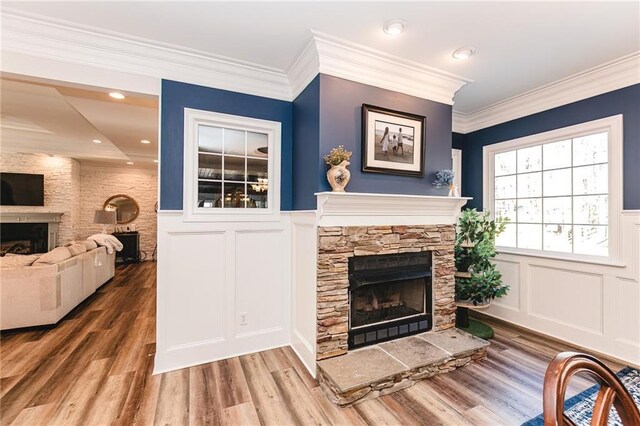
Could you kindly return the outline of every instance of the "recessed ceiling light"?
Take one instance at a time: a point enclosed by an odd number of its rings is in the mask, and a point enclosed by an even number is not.
[[[158,160],[157,159],[152,161],[155,163],[158,163]]]
[[[98,139],[95,139],[91,141],[94,143],[99,144],[103,143],[102,142],[102,141]]]
[[[148,140],[144,139],[140,141],[142,144],[148,144],[152,143]]]
[[[399,19],[393,19],[386,22],[383,27],[383,31],[387,34],[392,36],[396,36],[403,32],[407,25],[406,21]]]
[[[134,163],[130,161],[129,161],[127,162],[126,163],[126,164],[131,165],[135,164]]]
[[[453,52],[452,57],[459,60],[464,60],[469,58],[470,57],[475,53],[475,49],[474,49],[470,47],[462,47],[464,48],[460,48]]]
[[[120,100],[125,99],[125,96],[122,94],[118,92],[111,92],[110,94],[109,92],[109,96],[115,99]]]

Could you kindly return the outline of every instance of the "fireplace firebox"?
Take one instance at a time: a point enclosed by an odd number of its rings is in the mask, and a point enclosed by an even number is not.
[[[349,319],[348,348],[352,349],[430,330],[432,326],[432,255],[430,251],[422,252],[350,257],[348,265],[349,271]]]
[[[48,251],[48,223],[2,223],[0,226],[0,237],[1,241],[0,250],[0,255],[4,256],[7,253],[25,254],[44,253]]]

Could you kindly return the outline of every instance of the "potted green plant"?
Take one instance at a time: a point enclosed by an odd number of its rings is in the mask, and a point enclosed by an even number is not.
[[[489,212],[479,212],[475,209],[467,209],[462,212],[459,218],[458,232],[456,236],[455,253],[456,265],[455,292],[457,301],[475,306],[488,304],[494,299],[504,296],[510,287],[503,284],[501,273],[491,261],[496,256],[495,239],[505,228],[507,221],[503,219],[491,220]]]

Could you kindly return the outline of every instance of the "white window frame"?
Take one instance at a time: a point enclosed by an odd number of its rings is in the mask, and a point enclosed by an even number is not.
[[[280,183],[281,167],[280,157],[281,147],[281,123],[278,122],[201,110],[184,108],[184,179],[183,198],[184,220],[191,221],[239,222],[254,221],[278,221],[280,217],[280,195],[281,187]],[[268,199],[268,208],[205,208],[197,206],[198,190],[198,128],[202,125],[267,134],[268,142],[268,180],[269,184]]]
[[[452,169],[454,172],[454,184],[457,185],[460,194],[462,194],[462,188],[461,184],[462,180],[462,149],[452,149]]]
[[[504,152],[578,137],[596,133],[608,132],[608,208],[609,212],[608,227],[608,236],[609,256],[595,256],[498,246],[497,250],[501,253],[523,255],[564,260],[621,266],[621,241],[620,234],[623,203],[623,166],[622,159],[623,137],[623,115],[617,115],[541,133],[490,145],[483,147],[483,209],[491,211],[491,217],[495,218],[494,206],[495,176],[495,155]]]

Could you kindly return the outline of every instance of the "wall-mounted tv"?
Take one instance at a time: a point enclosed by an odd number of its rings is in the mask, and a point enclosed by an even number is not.
[[[44,175],[38,174],[33,174],[11,173],[0,172],[1,186],[0,191],[0,205],[29,206],[44,206]]]

